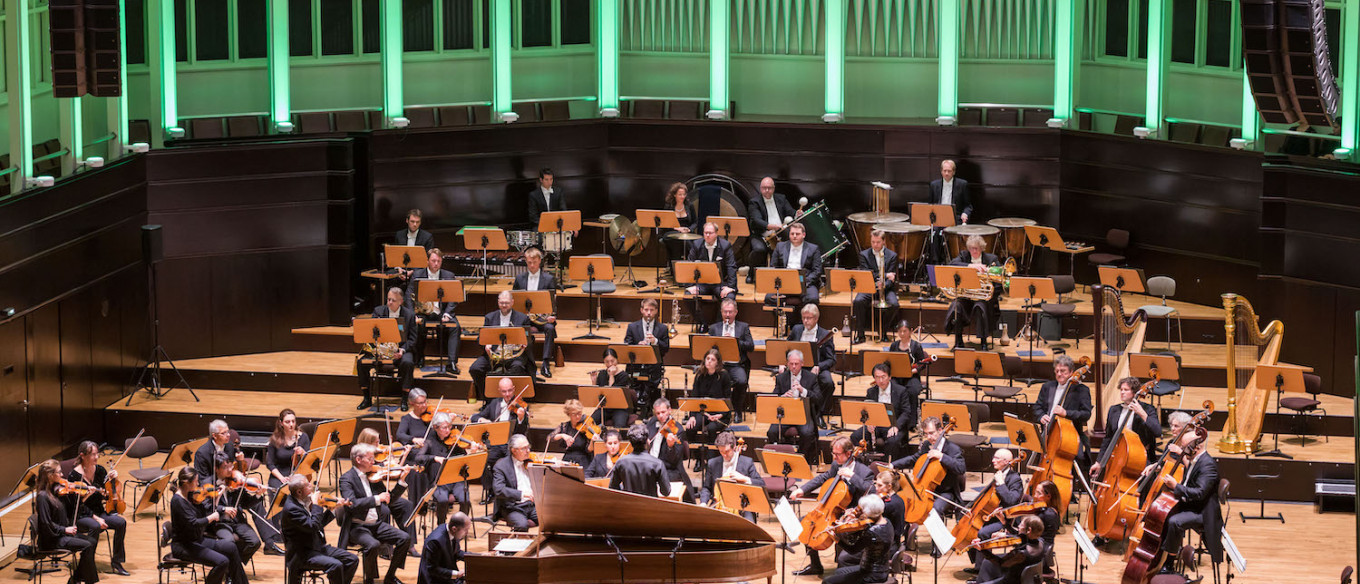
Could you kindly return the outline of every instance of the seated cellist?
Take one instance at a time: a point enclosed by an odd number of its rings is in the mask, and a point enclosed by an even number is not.
[[[854,460],[851,439],[842,435],[833,441],[831,451],[833,463],[830,468],[813,479],[793,489],[790,493],[790,498],[795,500],[807,494],[813,493],[825,483],[838,476],[846,480],[852,499],[857,500],[872,488],[874,474],[871,468]],[[823,567],[817,551],[808,547],[809,565],[793,573],[798,576],[809,575],[819,575],[823,573]]]
[[[942,518],[953,507],[959,504],[961,500],[959,490],[962,478],[966,472],[966,466],[961,448],[956,444],[947,440],[940,419],[933,416],[923,418],[920,427],[923,437],[915,454],[892,461],[892,466],[896,469],[912,469],[922,456],[940,461],[945,469],[945,477],[940,483],[935,491],[933,510]]]

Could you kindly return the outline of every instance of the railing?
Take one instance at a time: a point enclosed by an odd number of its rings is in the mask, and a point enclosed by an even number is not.
[[[1296,131],[1297,130],[1289,130],[1266,128],[1261,129],[1261,133],[1302,137],[1302,138],[1327,140],[1341,142],[1341,136],[1337,135],[1330,135]]]
[[[63,148],[59,150],[33,159],[33,163],[35,164],[62,157],[70,153],[69,148]]]

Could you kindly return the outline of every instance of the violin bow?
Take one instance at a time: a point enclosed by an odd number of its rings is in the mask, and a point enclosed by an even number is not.
[[[385,414],[384,417],[388,440],[388,454],[387,458],[390,459],[395,455],[393,445],[396,443],[392,440],[391,417]],[[384,480],[383,482],[385,490],[390,491],[390,473],[384,473]]]

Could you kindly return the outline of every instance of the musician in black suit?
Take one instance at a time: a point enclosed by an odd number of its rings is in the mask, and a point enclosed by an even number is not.
[[[522,376],[529,375],[534,367],[532,356],[532,336],[528,335],[529,320],[528,316],[513,309],[513,295],[508,291],[501,291],[497,297],[498,309],[485,315],[483,327],[517,327],[526,328],[526,345],[485,345],[483,354],[477,358],[469,369],[477,395],[484,395],[486,376],[493,370],[493,357],[503,352],[510,354],[495,368],[503,370],[505,375]]]
[[[805,240],[806,236],[806,227],[801,223],[795,222],[788,227],[789,240],[775,245],[771,267],[780,268],[799,269],[803,291],[801,297],[802,304],[817,304],[819,300],[819,289],[822,273],[822,251],[817,244]],[[771,293],[765,296],[764,303],[771,306],[778,304],[776,295]],[[788,302],[788,294],[784,302]]]
[[[820,401],[816,402],[814,411],[821,415],[829,415],[830,403],[834,393],[834,386],[831,375],[831,370],[836,363],[835,346],[835,333],[822,327],[818,323],[820,312],[818,306],[809,304],[800,309],[801,323],[792,326],[786,340],[810,342],[815,354],[815,361],[810,368],[812,373],[817,376]],[[819,416],[815,422],[820,426],[824,424]]]
[[[550,291],[550,298],[555,298],[556,283],[552,274],[541,269],[543,256],[537,248],[529,248],[524,254],[528,271],[515,276],[513,289],[524,291]],[[554,305],[536,307],[527,305],[525,309],[534,314],[542,314],[545,322],[542,326],[530,323],[529,332],[541,332],[544,336],[544,342],[539,373],[546,378],[552,378],[549,363],[553,361],[556,335],[556,318]]]
[[[929,365],[926,361],[930,358],[919,341],[914,340],[913,332],[907,320],[903,319],[897,323],[896,328],[897,337],[888,348],[888,352],[904,352],[910,354],[912,363],[923,367],[918,373],[908,377],[900,376],[903,372],[899,372],[899,376],[893,378],[894,382],[906,388],[912,405],[913,416],[909,421],[908,427],[913,429],[917,424],[921,397],[923,390],[922,379]]]
[[[1179,443],[1183,452],[1183,459],[1187,460],[1184,481],[1178,482],[1171,476],[1167,476],[1165,483],[1176,499],[1176,504],[1167,518],[1162,549],[1172,558],[1176,557],[1182,545],[1185,531],[1189,529],[1199,530],[1212,560],[1215,564],[1223,561],[1222,535],[1223,523],[1218,495],[1220,474],[1215,460],[1207,451],[1204,435],[1194,431],[1187,431],[1182,436]],[[1169,565],[1163,570],[1171,570]]]
[[[602,438],[605,445],[605,451],[595,455],[584,471],[586,478],[604,478],[609,477],[616,464],[621,458],[620,454],[621,448],[621,436],[619,430],[611,428],[604,431]]]
[[[359,564],[359,558],[354,554],[326,543],[324,527],[336,518],[332,511],[318,505],[320,497],[313,484],[304,475],[294,474],[289,479],[289,495],[284,498],[281,508],[283,537],[286,543],[285,565],[288,573],[287,584],[300,584],[304,570],[319,570],[326,573],[329,584],[350,584]],[[346,502],[338,499],[335,506],[343,506]]]
[[[638,381],[644,391],[638,400],[639,404],[647,404],[653,402],[659,395],[659,384],[664,375],[663,360],[669,349],[670,340],[667,326],[657,320],[659,305],[655,298],[647,298],[641,301],[641,319],[628,324],[625,334],[624,343],[628,345],[648,345],[653,347],[658,363],[654,365],[629,365],[627,371]],[[646,376],[647,380],[640,380],[638,376]]]
[[[732,299],[725,299],[720,306],[721,321],[710,326],[706,334],[712,336],[720,336],[736,338],[739,358],[730,362],[725,362],[724,366],[732,380],[732,396],[733,416],[736,422],[742,422],[746,395],[749,387],[749,378],[750,364],[749,353],[755,349],[754,341],[748,324],[737,320],[737,302]],[[732,356],[726,356],[729,361]]]
[[[412,540],[409,534],[388,522],[394,519],[401,525],[410,518],[413,508],[410,501],[400,497],[406,488],[406,471],[395,472],[396,477],[375,481],[368,476],[374,471],[374,447],[367,444],[356,444],[351,450],[352,469],[340,478],[340,490],[342,497],[351,502],[344,515],[346,519],[340,531],[338,546],[345,549],[351,540],[360,546],[365,584],[371,584],[378,577],[377,556],[382,545],[391,545],[393,549],[388,569],[383,581],[387,584],[397,583],[396,571],[403,568]],[[395,482],[390,490],[387,486]]]
[[[1081,438],[1081,450],[1077,458],[1082,466],[1087,466],[1088,448],[1085,430],[1085,426],[1092,413],[1092,401],[1090,389],[1078,380],[1068,381],[1077,368],[1070,356],[1063,354],[1055,357],[1053,363],[1055,379],[1044,383],[1032,408],[1032,413],[1043,428],[1047,428],[1053,416],[1062,416],[1071,421]]]
[[[884,234],[881,230],[873,229],[870,236],[870,247],[860,252],[858,267],[862,270],[868,270],[874,274],[875,294],[861,293],[856,294],[853,302],[856,315],[856,343],[864,342],[866,333],[872,319],[875,301],[884,299],[887,307],[882,310],[880,325],[884,330],[877,331],[882,339],[886,334],[888,324],[895,321],[898,305],[898,298],[896,292],[896,280],[899,269],[899,259],[895,251],[884,247]]]
[[[776,193],[774,181],[771,177],[764,177],[759,184],[760,197],[749,200],[747,206],[747,213],[750,235],[750,253],[748,257],[749,270],[746,283],[754,283],[754,272],[757,267],[766,267],[768,258],[769,249],[763,237],[782,228],[785,218],[792,220],[796,211],[783,194]]]
[[[480,411],[470,418],[470,422],[497,422],[513,420],[512,434],[527,434],[529,430],[529,416],[527,410],[511,406],[517,396],[516,388],[512,380],[507,377],[501,379],[498,386],[500,397],[493,399]],[[508,445],[493,445],[488,447],[488,455],[487,466],[482,478],[484,493],[484,504],[492,494],[493,480],[490,472],[501,459],[509,455]]]
[[[623,455],[614,466],[609,488],[652,497],[663,497],[670,492],[666,466],[661,460],[648,451],[649,435],[647,427],[641,424],[635,424],[628,429],[627,436],[633,450],[630,454]]]
[[[403,294],[400,288],[392,287],[388,291],[386,304],[373,309],[372,318],[397,318],[401,341],[395,345],[391,363],[378,364],[371,358],[360,357],[356,366],[359,381],[364,397],[356,409],[363,410],[372,407],[371,387],[373,370],[377,365],[385,368],[395,366],[398,373],[403,391],[401,405],[403,412],[408,409],[406,393],[412,388],[415,362],[414,351],[417,327],[415,315],[412,310],[403,306]]]
[[[703,484],[699,497],[700,503],[708,505],[718,496],[717,481],[723,480],[764,487],[765,483],[751,458],[741,454],[735,436],[730,432],[722,432],[714,441],[720,455],[707,460],[707,471],[703,477]],[[743,516],[752,521],[756,521],[756,514],[749,512],[743,512]]]
[[[454,273],[442,269],[442,251],[437,248],[431,248],[427,254],[428,267],[416,269],[412,273],[406,289],[404,306],[417,315],[418,326],[414,346],[415,360],[423,365],[425,354],[425,344],[432,321],[446,323],[443,333],[445,337],[447,362],[445,369],[450,373],[456,375],[460,373],[457,363],[457,359],[461,330],[456,315],[457,302],[418,302],[418,282],[422,280],[449,281],[454,279]]]
[[[73,554],[70,564],[71,574],[69,584],[80,582],[92,584],[100,580],[95,562],[98,540],[81,531],[72,519],[61,499],[73,495],[58,495],[61,482],[61,466],[58,461],[49,459],[40,464],[34,483],[34,535],[36,547],[43,550],[67,550]],[[193,481],[195,476],[192,470],[186,468],[179,473]],[[221,580],[220,570],[211,584],[219,584]]]
[[[836,477],[843,479],[849,487],[852,500],[858,501],[864,494],[873,492],[874,474],[873,469],[852,457],[854,450],[850,438],[841,435],[833,441],[831,446],[832,464],[829,469],[805,483],[794,488],[790,493],[790,499],[798,499],[806,495],[811,495],[826,483]],[[822,574],[823,568],[817,551],[808,548],[809,565],[793,573],[798,576]]]
[[[217,419],[209,423],[209,440],[199,447],[195,452],[193,458],[193,467],[201,480],[210,481],[214,476],[216,454],[223,454],[233,461],[245,462],[245,456],[238,448],[236,443],[231,440],[231,430],[225,420]]]
[[[815,374],[803,368],[803,356],[800,350],[790,350],[786,357],[787,365],[784,371],[775,376],[775,386],[772,396],[802,398],[806,422],[801,425],[791,425],[771,424],[767,431],[767,438],[770,443],[793,442],[799,445],[799,450],[810,464],[815,464],[818,433],[814,421],[816,414],[813,405],[821,402],[821,396]]]
[[[496,463],[493,473],[493,492],[496,498],[494,517],[504,519],[514,531],[526,531],[538,523],[533,487],[527,473],[530,447],[528,439],[522,434],[514,434],[508,441],[510,456],[504,457]]]
[[[588,373],[588,384],[598,387],[617,387],[622,388],[625,399],[636,400],[636,392],[631,389],[632,378],[619,364],[617,351],[607,347],[602,353],[602,368]],[[627,424],[632,407],[631,406],[620,408],[605,408],[597,407],[591,415],[593,420],[599,425],[617,428],[624,428]]]
[[[442,523],[429,533],[425,540],[418,569],[417,584],[461,584],[464,580],[464,571],[458,568],[458,563],[464,559],[464,552],[460,544],[470,528],[469,516],[461,512],[450,516],[447,524]]]
[[[905,387],[892,381],[887,363],[878,363],[872,370],[873,383],[867,390],[865,400],[884,404],[888,406],[890,419],[894,421],[889,427],[877,427],[863,426],[853,432],[850,437],[853,444],[859,444],[861,440],[866,440],[870,445],[870,450],[882,452],[890,459],[897,457],[901,452],[901,445],[910,432],[910,421],[916,417],[909,395]],[[858,423],[858,420],[844,420],[848,424]]]
[[[938,486],[933,507],[935,511],[942,518],[954,507],[950,503],[959,504],[961,500],[960,491],[966,472],[966,465],[961,447],[945,438],[944,426],[938,417],[931,416],[923,419],[921,423],[922,441],[918,446],[915,454],[892,461],[892,467],[898,469],[912,469],[919,459],[923,456],[940,461],[945,470],[945,477]]]
[[[422,212],[418,209],[412,209],[408,211],[406,219],[407,229],[398,230],[394,236],[394,244],[404,246],[420,246],[428,250],[433,247],[433,235],[427,231],[421,230],[422,218]]]
[[[1157,440],[1162,435],[1162,427],[1155,411],[1150,404],[1145,404],[1134,399],[1140,386],[1139,380],[1134,377],[1127,377],[1120,380],[1118,385],[1121,402],[1110,406],[1105,419],[1107,432],[1095,461],[1091,464],[1090,477],[1100,480],[1101,461],[1105,460],[1109,452],[1114,448],[1123,429],[1132,430],[1138,437],[1146,452],[1148,462],[1156,459]]]
[[[1025,494],[1025,488],[1019,473],[1011,467],[1014,459],[1011,451],[1003,448],[995,451],[991,461],[994,473],[992,483],[999,502],[999,508],[1007,508],[1021,503]],[[996,518],[990,518],[984,526],[978,531],[978,539],[986,540],[1007,527],[1005,523]],[[976,561],[976,550],[969,550],[969,557]]]
[[[982,314],[978,320],[976,329],[984,347],[1000,315],[999,298],[1001,287],[994,284],[991,296],[986,301],[977,301],[959,296],[952,303],[946,315],[946,331],[952,331],[955,335],[955,347],[962,347],[964,332],[970,324],[974,324],[974,313],[980,310]],[[999,265],[1000,260],[996,255],[982,251],[985,241],[980,236],[972,235],[966,239],[966,249],[956,258],[950,261],[949,265],[975,268],[981,276],[986,272],[986,268]],[[953,287],[952,282],[936,281],[940,287]]]
[[[698,284],[689,286],[685,292],[696,296],[694,300],[694,315],[699,326],[704,327],[709,322],[702,297],[711,297],[715,299],[735,299],[737,291],[737,269],[731,244],[726,239],[718,237],[718,226],[712,222],[706,222],[703,227],[703,239],[693,241],[688,250],[687,260],[692,261],[712,262],[717,265],[721,282],[717,284]],[[689,276],[684,274],[676,274],[677,280],[682,276]]]
[[[954,160],[947,159],[941,162],[941,179],[931,180],[930,187],[929,203],[933,205],[948,204],[953,206],[957,223],[966,224],[973,211],[973,207],[968,188],[968,182],[964,179],[956,177],[956,164]]]
[[[676,417],[675,424],[677,431],[673,432],[666,428],[673,417],[669,400],[662,396],[653,403],[652,408],[654,416],[646,420],[644,424],[648,432],[647,452],[661,460],[665,466],[667,483],[679,482],[684,485],[685,490],[682,501],[693,502],[692,482],[684,467],[684,462],[688,457],[688,443],[685,436],[683,423]]]
[[[554,177],[551,169],[544,168],[539,171],[537,183],[534,189],[529,193],[527,202],[528,218],[534,229],[538,226],[541,214],[545,212],[553,212],[566,210],[564,195],[560,188],[554,188]]]

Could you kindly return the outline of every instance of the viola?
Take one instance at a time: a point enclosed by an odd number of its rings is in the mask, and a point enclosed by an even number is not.
[[[602,434],[602,430],[600,426],[596,424],[587,416],[583,416],[580,422],[572,425],[576,432],[586,436],[587,441],[593,441],[599,439]]]
[[[378,462],[384,462],[390,457],[401,460],[410,448],[400,442],[394,442],[389,445],[381,444],[375,446],[374,460]]]
[[[323,495],[318,498],[317,504],[326,509],[332,510],[340,506],[348,507],[352,505],[352,502],[337,496],[331,495]]]
[[[449,414],[454,421],[462,421],[467,419],[466,415],[455,412],[451,409],[447,408],[441,408],[427,407],[424,413],[423,413],[418,417],[423,422],[427,424],[431,423],[433,416],[439,413],[444,413]]]
[[[267,494],[269,490],[267,486],[253,479],[239,480],[233,477],[226,480],[226,490],[234,491],[240,489],[244,489],[246,493],[256,496],[261,496]]]
[[[221,492],[216,484],[208,484],[199,486],[199,489],[192,493],[191,499],[197,504],[201,504],[209,500],[218,498]]]
[[[1004,521],[1008,521],[1022,515],[1031,515],[1040,513],[1042,510],[1050,506],[1045,502],[1032,502],[1019,504],[1009,507],[996,509],[990,516]]]
[[[798,540],[811,549],[822,550],[830,548],[835,542],[832,524],[843,515],[852,502],[852,498],[849,484],[838,475],[825,486],[816,507],[804,516],[800,522],[804,530]],[[867,448],[867,441],[861,440],[851,453],[851,458],[860,458]]]
[[[873,525],[874,521],[862,513],[859,507],[857,506],[849,509],[835,522],[830,527],[832,533],[838,535],[857,532],[861,531]]]
[[[456,434],[451,432],[445,437],[438,440],[451,449],[455,447],[460,447],[466,450],[472,450],[480,445],[476,442],[463,436],[462,429]]]
[[[424,466],[412,465],[401,465],[399,466],[386,466],[378,467],[368,473],[367,477],[369,481],[374,483],[401,479],[403,475],[409,471],[413,471],[420,472],[424,470]]]

